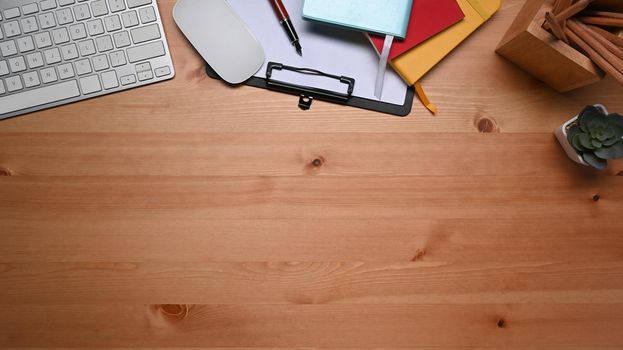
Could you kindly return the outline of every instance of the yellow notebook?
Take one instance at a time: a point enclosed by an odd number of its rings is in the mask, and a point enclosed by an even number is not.
[[[500,8],[501,0],[458,0],[458,3],[465,15],[464,19],[456,24],[389,62],[393,67],[409,85],[413,85],[448,54],[479,27],[489,19]]]

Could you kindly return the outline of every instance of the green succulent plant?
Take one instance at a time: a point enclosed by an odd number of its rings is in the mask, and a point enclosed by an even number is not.
[[[623,158],[623,116],[616,114],[612,114],[606,115],[602,109],[594,106],[587,106],[580,114],[576,122],[569,126],[567,138],[573,147],[589,165],[600,170],[607,168],[609,159]]]

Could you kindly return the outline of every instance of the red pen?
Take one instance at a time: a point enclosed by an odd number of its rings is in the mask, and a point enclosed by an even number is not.
[[[292,44],[295,48],[298,54],[302,57],[302,49],[299,38],[290,19],[289,15],[284,5],[281,0],[269,0],[272,5],[275,12],[282,26],[286,32]]]

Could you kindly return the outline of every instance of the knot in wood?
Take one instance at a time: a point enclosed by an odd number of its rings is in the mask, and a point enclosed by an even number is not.
[[[317,158],[312,161],[312,166],[316,168],[321,167],[323,164],[323,160],[321,158]]]
[[[488,117],[482,116],[479,114],[477,114],[474,121],[474,124],[477,129],[480,133],[494,133],[499,132],[499,127],[496,121],[492,117]]]
[[[506,322],[503,318],[499,318],[501,319],[498,319],[497,323],[497,327],[500,328],[505,328],[506,324]]]
[[[423,259],[426,254],[426,250],[424,249],[418,249],[416,252],[415,256],[412,259],[413,262],[418,261]]]
[[[12,172],[10,170],[6,168],[0,167],[0,176],[12,176]]]
[[[160,305],[160,309],[163,315],[171,319],[182,320],[187,317],[190,309],[189,305],[177,304],[164,304]]]
[[[592,198],[592,200],[596,202],[600,200],[600,196],[599,194],[595,194]]]

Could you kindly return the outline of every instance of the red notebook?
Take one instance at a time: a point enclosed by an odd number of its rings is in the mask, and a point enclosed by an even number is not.
[[[391,60],[461,20],[465,17],[456,0],[413,0],[413,3],[406,37],[403,41],[395,40],[393,43],[389,58]],[[371,40],[376,47],[379,53],[383,50],[384,37],[375,35],[370,35]]]

